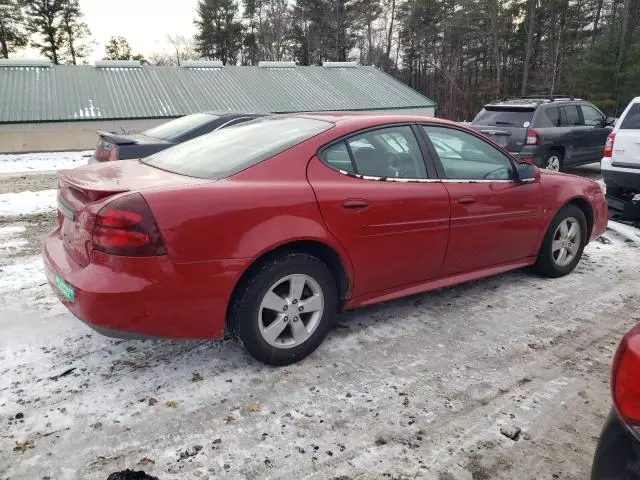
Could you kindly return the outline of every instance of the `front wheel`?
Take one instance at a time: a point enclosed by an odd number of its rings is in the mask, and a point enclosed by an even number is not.
[[[338,304],[337,285],[330,270],[320,259],[304,253],[291,252],[270,259],[264,262],[241,287],[233,302],[229,320],[231,330],[253,357],[264,363],[272,365],[287,365],[303,359],[315,350],[325,338],[331,328]]]
[[[536,265],[536,269],[545,276],[554,277],[564,276],[573,271],[582,256],[583,250],[588,240],[587,236],[588,232],[586,219],[582,210],[574,205],[567,205],[559,211],[546,232]]]

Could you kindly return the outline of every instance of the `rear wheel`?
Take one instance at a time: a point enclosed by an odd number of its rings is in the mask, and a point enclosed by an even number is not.
[[[271,259],[263,263],[245,283],[235,297],[230,314],[230,327],[234,334],[253,357],[262,362],[272,365],[286,365],[301,360],[314,351],[324,339],[331,328],[338,304],[337,286],[330,270],[324,263],[315,257],[304,253],[291,252]]]
[[[549,227],[543,242],[536,265],[536,269],[545,276],[554,277],[564,276],[573,271],[580,259],[584,248],[587,242],[587,224],[585,216],[581,209],[574,205],[567,205],[559,211]]]
[[[544,168],[549,170],[556,171],[561,171],[563,166],[563,156],[561,152],[556,150],[552,150],[547,153],[545,159]]]

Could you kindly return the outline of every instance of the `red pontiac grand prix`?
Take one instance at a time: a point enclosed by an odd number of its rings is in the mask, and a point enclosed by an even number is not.
[[[573,271],[587,243],[606,230],[607,206],[599,185],[589,180],[540,169],[517,161],[480,134],[454,123],[414,116],[304,114],[265,117],[194,139],[141,160],[83,167],[59,172],[58,226],[47,238],[44,251],[45,266],[51,286],[74,315],[105,335],[183,339],[220,339],[227,327],[256,359],[277,366],[301,360],[317,348],[329,331],[338,312],[533,265],[544,275],[558,277]]]

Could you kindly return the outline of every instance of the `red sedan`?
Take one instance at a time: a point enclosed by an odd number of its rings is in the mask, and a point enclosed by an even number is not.
[[[317,348],[327,334],[337,312],[468,281],[531,265],[546,276],[559,277],[572,271],[580,259],[585,245],[606,229],[607,206],[599,185],[589,180],[548,171],[518,162],[484,137],[457,124],[416,116],[318,115],[270,116],[197,138],[137,162],[115,162],[59,172],[58,226],[46,239],[44,258],[49,281],[66,306],[80,319],[106,335],[184,339],[220,339],[227,327],[256,359],[278,365],[299,361]]]

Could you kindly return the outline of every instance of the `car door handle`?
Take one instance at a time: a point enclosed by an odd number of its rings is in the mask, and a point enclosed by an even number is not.
[[[458,203],[465,205],[476,203],[477,200],[472,196],[462,196],[458,201]]]
[[[350,200],[345,200],[343,204],[343,208],[348,211],[354,211],[366,209],[369,205],[369,204],[366,200],[352,199]]]

